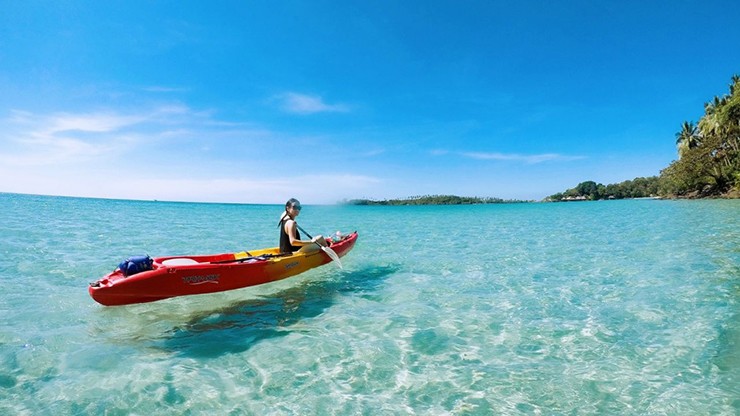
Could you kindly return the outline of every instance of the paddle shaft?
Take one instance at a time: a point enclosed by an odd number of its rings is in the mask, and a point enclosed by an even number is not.
[[[301,227],[299,226],[297,222],[295,222],[297,228],[302,232],[310,239],[314,238]]]
[[[319,246],[321,250],[325,252],[340,268],[343,268],[340,260],[338,255],[330,248],[322,245],[316,241],[312,242]],[[308,237],[308,238],[313,240],[313,237],[295,222],[296,227]]]
[[[313,237],[308,233],[301,227],[299,226],[297,222],[295,222],[296,227],[308,237],[309,239],[313,240]],[[311,241],[314,243],[318,245],[322,250],[325,248],[329,248],[326,246],[324,246],[319,243],[316,241]]]

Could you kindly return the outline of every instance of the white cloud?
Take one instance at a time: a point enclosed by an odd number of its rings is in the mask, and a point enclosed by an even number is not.
[[[39,115],[27,112],[14,111],[8,119],[0,122],[0,163],[13,166],[57,164],[62,163],[72,163],[97,157],[105,153],[114,152],[116,148],[129,141],[126,134],[115,135],[115,140],[111,137],[112,133],[143,121],[145,117],[136,115],[123,115],[112,113],[59,113],[48,115]]]
[[[211,113],[206,111],[194,111],[186,106],[175,104],[171,104],[129,112],[102,111],[92,112],[61,112],[46,114],[37,114],[25,111],[12,111],[9,117],[0,121],[0,163],[14,166],[56,164],[74,164],[95,159],[101,162],[107,157],[116,159],[142,144],[150,149],[158,140],[173,140],[201,136],[213,138],[229,134],[248,137],[267,134],[260,130],[244,130],[243,124],[221,122],[214,119]]]
[[[571,156],[552,153],[528,155],[516,154],[510,154],[491,152],[462,152],[461,155],[469,158],[481,160],[515,161],[530,164],[536,164],[551,161],[570,161],[583,159],[586,157],[580,156]]]
[[[187,92],[191,90],[188,88],[169,87],[165,86],[149,86],[143,88],[144,91],[156,93],[178,93]]]
[[[248,147],[251,139],[261,144],[274,139],[274,132],[245,124],[219,121],[208,112],[196,112],[184,106],[173,105],[147,109],[135,112],[69,112],[44,114],[14,111],[5,119],[0,119],[0,192],[9,192],[113,198],[224,202],[279,203],[299,194],[308,203],[334,203],[357,191],[376,186],[380,181],[374,177],[337,172],[295,176],[283,169],[281,155],[272,155],[261,147],[252,151],[239,150]],[[295,172],[314,172],[305,166],[296,166]]]
[[[291,113],[302,114],[309,114],[325,112],[349,112],[349,106],[342,104],[326,104],[321,97],[290,92],[277,96],[276,98],[280,103],[283,110]]]
[[[153,170],[138,170],[134,172],[121,167],[106,168],[85,166],[58,171],[52,176],[46,171],[27,166],[16,169],[0,165],[0,192],[10,192],[121,199],[204,202],[265,203],[281,203],[292,197],[298,196],[306,203],[336,203],[355,192],[374,187],[382,182],[378,179],[366,176],[349,174],[323,174],[302,176],[262,177],[241,175],[232,177],[221,176],[208,178],[184,173],[179,177]]]
[[[40,121],[46,127],[39,132],[51,135],[56,133],[68,131],[91,132],[102,133],[121,129],[144,121],[148,117],[141,115],[125,115],[109,113],[69,114],[64,114],[53,115]]]

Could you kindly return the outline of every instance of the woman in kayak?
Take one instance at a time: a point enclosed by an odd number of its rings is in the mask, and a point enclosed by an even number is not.
[[[302,207],[299,201],[294,198],[290,198],[285,205],[285,210],[282,215],[279,223],[280,233],[280,251],[284,253],[291,253],[299,250],[304,251],[311,251],[318,250],[319,246],[326,246],[328,245],[323,236],[319,235],[309,240],[301,240],[297,224],[295,220],[300,213]]]

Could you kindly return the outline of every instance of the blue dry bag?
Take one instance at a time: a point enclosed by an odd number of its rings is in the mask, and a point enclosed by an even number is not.
[[[119,268],[125,277],[131,276],[138,273],[152,269],[153,260],[148,256],[132,256],[125,260],[119,264]]]

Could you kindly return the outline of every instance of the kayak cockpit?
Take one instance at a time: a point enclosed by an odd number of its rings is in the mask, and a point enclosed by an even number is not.
[[[199,262],[190,258],[170,258],[172,259],[163,260],[161,264],[165,266],[182,266],[199,264]]]

